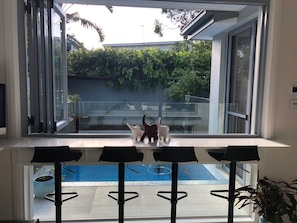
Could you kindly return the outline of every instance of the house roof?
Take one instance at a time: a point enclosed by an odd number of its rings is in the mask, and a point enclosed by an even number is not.
[[[202,39],[211,40],[213,36],[227,29],[233,25],[236,24],[238,15],[239,13],[236,11],[215,11],[201,10],[199,14],[186,26],[185,26],[181,32],[182,36],[187,36],[189,40],[193,40]]]

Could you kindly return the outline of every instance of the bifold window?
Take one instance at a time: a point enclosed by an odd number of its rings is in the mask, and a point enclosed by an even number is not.
[[[75,37],[75,30],[66,28],[75,20],[74,5],[70,5],[71,1],[32,0],[26,0],[26,6],[28,78],[27,84],[28,92],[28,133],[59,134],[75,133],[80,136],[94,134],[105,136],[112,135],[130,135],[129,125],[142,125],[142,116],[146,117],[146,122],[170,126],[170,135],[189,136],[222,135],[227,136],[237,134],[255,135],[259,133],[260,108],[262,76],[264,67],[263,60],[265,35],[266,1],[251,4],[247,1],[240,1],[226,4],[222,1],[209,1],[209,3],[192,2],[172,2],[168,1],[149,3],[145,1],[130,1],[111,6],[108,2],[100,1],[101,5],[81,6],[77,8],[77,13],[81,13],[79,19],[83,19],[83,10],[88,10],[90,15],[94,6],[104,8],[107,12],[108,19],[97,19],[95,26],[107,35],[100,46],[88,48],[88,43],[82,44]],[[118,16],[122,11],[129,12],[133,9],[130,14],[140,17],[132,23],[126,22],[124,28]],[[107,20],[116,39],[111,40],[106,25]],[[142,40],[131,42],[136,35],[140,35]],[[181,34],[173,39],[172,29]],[[124,38],[124,33],[130,34],[130,42]],[[88,4],[88,1],[76,1],[72,3]],[[148,39],[152,34],[156,38],[152,41]],[[151,23],[144,23],[143,16]],[[141,11],[144,16],[136,13]],[[99,17],[95,13],[93,18]],[[152,12],[146,14],[146,10]]]

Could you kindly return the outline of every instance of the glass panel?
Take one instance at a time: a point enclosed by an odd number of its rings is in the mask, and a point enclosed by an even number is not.
[[[170,133],[208,133],[209,114],[209,103],[175,103],[139,102],[130,102],[114,101],[110,102],[106,101],[80,101],[76,103],[75,102],[69,103],[69,111],[75,113],[77,108],[77,117],[80,117],[76,120],[78,125],[75,129],[79,129],[79,131],[83,131],[92,132],[90,131],[105,132],[112,131],[116,133],[125,132],[129,132],[129,129],[126,123],[133,125],[138,125],[142,126],[142,119],[143,115],[146,115],[146,122],[158,124],[158,119],[160,116],[162,125],[168,125],[170,128]]]
[[[44,50],[43,49],[44,43],[43,45],[42,41],[44,38],[42,31],[43,29],[42,16],[44,12],[43,13],[44,10],[39,9],[37,16],[37,28],[38,48],[37,52],[38,60],[37,67],[38,65],[38,74],[37,72],[38,78],[38,88],[39,90],[38,95],[39,93],[38,101],[34,102],[37,103],[39,106],[39,110],[40,120],[35,120],[38,122],[43,122],[44,112],[43,107],[44,103],[42,101],[42,96],[45,95],[44,92],[43,80],[45,70],[44,67],[45,66],[43,58],[44,55],[43,54]],[[42,129],[39,130],[42,131]]]
[[[54,90],[55,98],[55,121],[59,121],[63,119],[63,104],[64,99],[63,96],[64,92],[63,87],[63,72],[65,72],[63,68],[63,55],[62,51],[63,47],[63,33],[61,29],[61,23],[62,21],[60,15],[58,14],[53,10],[52,17],[52,22],[53,54],[53,62],[54,82],[54,86],[55,92]]]
[[[246,132],[245,128],[246,122],[247,121],[243,119],[235,116],[229,115],[228,116],[228,133],[244,133]]]
[[[118,166],[113,164],[100,164],[96,165],[62,165],[62,186],[67,191],[75,191],[80,195],[73,200],[63,203],[63,220],[91,221],[98,220],[112,221],[118,219],[118,206],[117,202],[107,196],[109,191],[117,191],[118,181]],[[163,163],[144,164],[127,164],[125,167],[125,187],[126,191],[137,191],[140,195],[140,197],[130,201],[130,205],[125,206],[125,217],[134,220],[148,219],[155,220],[162,218],[166,219],[170,218],[170,212],[164,211],[164,203],[170,211],[170,203],[162,198],[158,197],[154,191],[164,190],[171,191],[171,165]],[[182,187],[189,195],[186,202],[179,202],[179,217],[207,217],[226,216],[228,212],[228,205],[222,205],[217,198],[210,195],[208,191],[228,187],[228,174],[224,173],[222,167],[215,164],[194,164],[179,164],[178,171],[178,185]],[[55,204],[43,198],[43,194],[39,195],[39,193],[51,193],[54,189],[54,182],[50,179],[46,182],[36,182],[36,179],[41,176],[52,176],[54,171],[53,166],[43,165],[45,166],[34,166],[33,180],[34,184],[34,203],[33,218],[43,221],[53,221],[55,218]],[[237,209],[234,214],[237,216],[248,216],[251,212],[247,209]],[[197,197],[210,197],[203,202],[197,202]],[[238,185],[245,185],[245,182],[237,181]],[[214,209],[209,210],[209,207],[214,207]],[[251,175],[247,176],[250,180]],[[39,184],[43,184],[40,188]],[[136,207],[137,211],[133,211]]]
[[[249,75],[250,55],[251,33],[251,28],[236,35],[232,38],[232,56],[231,69],[230,88],[229,103],[235,103],[237,104],[236,108],[237,112],[242,114],[246,114],[247,108],[247,97],[248,91]]]
[[[84,133],[109,133],[122,134],[120,133],[128,134],[132,133],[126,123],[134,126],[139,125],[142,129],[142,121],[143,115],[147,115],[145,119],[146,123],[151,123],[158,124],[160,119],[161,125],[167,125],[170,129],[170,134],[209,134],[210,124],[216,132],[213,131],[211,134],[219,134],[223,132],[223,128],[222,124],[225,116],[223,111],[225,110],[226,104],[221,104],[177,102],[158,103],[156,102],[141,102],[105,101],[69,101],[69,114],[71,118],[68,126],[61,130],[60,132],[65,133],[79,132]],[[233,116],[229,116],[229,127],[231,130],[227,133],[245,133],[245,120]],[[215,107],[218,111],[216,115],[215,114],[209,115],[210,107]],[[230,128],[234,125],[235,129]]]

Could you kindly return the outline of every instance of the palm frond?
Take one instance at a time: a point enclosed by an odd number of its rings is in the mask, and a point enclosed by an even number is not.
[[[75,23],[79,22],[82,27],[89,28],[93,29],[98,33],[100,42],[103,42],[105,38],[105,36],[102,29],[99,27],[94,23],[86,19],[80,17],[80,15],[76,12],[72,13],[66,14],[66,22],[68,23],[75,22]]]

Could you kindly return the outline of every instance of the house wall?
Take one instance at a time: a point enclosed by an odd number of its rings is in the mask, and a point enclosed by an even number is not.
[[[295,23],[297,19],[297,15],[296,11],[297,5],[297,0],[271,0],[269,32],[268,35],[268,48],[264,92],[262,131],[264,137],[273,139],[291,145],[291,149],[284,150],[278,149],[267,150],[262,153],[260,164],[260,175],[269,177],[275,179],[291,180],[297,177],[296,171],[297,167],[297,139],[296,135],[297,129],[296,121],[297,117],[297,109],[293,109],[289,107],[289,101],[294,98],[297,99],[297,95],[290,93],[290,89],[292,85],[297,85],[297,74],[296,76],[297,65],[296,61],[297,55],[297,32]],[[18,44],[17,40],[18,32],[18,27],[16,22],[17,2],[22,4],[24,0],[1,0],[0,6],[0,81],[5,82],[8,89],[7,95],[8,101],[7,109],[8,111],[8,134],[6,137],[13,140],[20,137],[20,105],[21,103],[19,81],[20,76],[19,63],[23,58],[18,59]],[[17,165],[13,162],[13,154],[9,151],[0,151],[0,174],[1,178],[0,191],[0,219],[8,219],[25,218],[23,210],[19,208],[20,205],[23,185],[19,183],[19,179],[12,174]]]
[[[220,93],[226,88],[226,83],[225,79],[226,77],[226,65],[222,61],[227,61],[226,56],[227,58],[226,51],[226,40],[227,36],[223,33],[214,37],[212,41],[212,58],[211,65],[212,63],[211,72],[211,77],[210,84],[211,82],[210,91],[210,101],[211,103],[209,109],[210,109],[209,120],[209,134],[214,134],[223,133],[224,129],[223,119],[218,118],[224,116],[225,109],[224,104],[225,98],[225,94]]]

